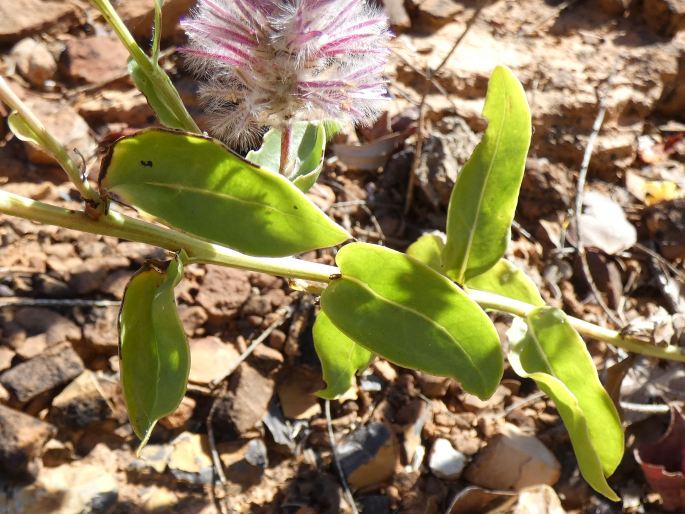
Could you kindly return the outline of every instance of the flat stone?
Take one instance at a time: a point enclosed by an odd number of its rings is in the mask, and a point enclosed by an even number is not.
[[[597,3],[600,9],[607,13],[611,15],[616,16],[623,14],[629,6],[631,0],[598,0]]]
[[[175,411],[171,414],[161,419],[160,424],[171,430],[186,429],[188,424],[192,418],[196,405],[196,401],[192,398],[185,396]]]
[[[261,480],[264,470],[268,465],[267,448],[262,439],[253,439],[246,443],[241,442],[231,443],[224,443],[220,445],[218,449],[221,460],[225,468],[225,472],[227,480],[233,483],[241,486],[242,490],[256,484]]]
[[[509,490],[520,490],[527,487],[541,484],[552,485],[559,480],[561,467],[559,463],[550,450],[535,437],[524,433],[517,427],[510,424],[506,424],[499,435],[495,436],[476,456],[475,461],[466,469],[465,476],[468,481],[476,485],[490,489]]]
[[[126,257],[120,256],[108,256],[106,257],[93,257],[87,259],[72,269],[69,284],[77,295],[86,295],[99,290],[110,271],[122,268],[127,268],[129,265],[129,261]]]
[[[73,3],[63,0],[13,0],[0,3],[0,43],[5,44],[15,42],[31,34],[41,32],[50,27],[54,29],[54,25],[58,22],[74,21],[76,16],[76,7]]]
[[[219,427],[228,422],[229,427],[234,429],[239,434],[245,434],[252,430],[259,425],[266,414],[274,389],[274,381],[270,378],[264,376],[251,366],[243,364],[235,375],[231,377],[231,389],[228,394],[226,400],[219,403],[215,417],[215,424]]]
[[[411,20],[404,6],[404,0],[383,0],[384,9],[389,19],[391,27],[396,30],[405,30],[411,28]]]
[[[0,405],[0,475],[5,475],[6,478],[21,479],[35,475],[39,468],[38,463],[34,461],[40,454],[42,448],[46,441],[56,433],[56,429],[51,425],[19,411]]]
[[[517,504],[512,511],[512,514],[565,514],[561,501],[554,489],[547,485],[542,485],[524,489],[519,494]]]
[[[76,106],[79,114],[92,124],[117,123],[125,123],[130,127],[140,127],[150,124],[154,119],[154,114],[142,93],[135,88],[124,91],[114,90],[102,90],[93,97],[86,98]]]
[[[47,513],[54,514],[106,514],[116,503],[118,496],[118,485],[115,478],[108,469],[101,465],[86,463],[77,462],[70,464],[66,464],[52,468],[45,468],[40,474],[36,482],[26,487],[16,489],[11,496],[6,500],[7,512],[19,514]]]
[[[88,322],[83,327],[83,338],[94,351],[99,354],[115,354],[118,350],[119,337],[117,325],[118,313],[118,308],[114,307],[106,307],[108,308],[94,309]]]
[[[200,305],[192,305],[190,306],[183,304],[179,306],[178,312],[186,334],[190,337],[204,334],[204,330],[203,326],[209,317],[206,312]]]
[[[99,421],[104,420],[111,416],[111,410],[107,400],[103,395],[103,388],[100,384],[95,373],[86,370],[74,380],[59,394],[53,399],[50,411],[50,418],[57,425],[73,429],[84,428]]]
[[[43,43],[30,38],[25,38],[17,43],[10,51],[10,56],[16,64],[18,72],[29,82],[33,85],[38,87],[42,87],[45,81],[53,79],[57,70],[57,63],[47,46]]]
[[[99,288],[101,292],[112,295],[115,298],[119,300],[123,299],[125,289],[133,274],[133,271],[121,269],[114,271],[107,276],[102,284]]]
[[[450,385],[452,382],[449,378],[441,377],[424,373],[420,373],[418,380],[419,386],[424,395],[428,396],[430,398],[441,398],[446,395]]]
[[[69,150],[77,149],[86,159],[93,153],[97,146],[90,133],[90,128],[84,119],[68,104],[52,100],[48,101],[41,98],[28,98],[25,103],[31,109],[58,141]],[[35,164],[54,164],[53,159],[42,151],[26,141],[25,146],[28,159]]]
[[[453,0],[423,0],[418,3],[418,10],[421,21],[432,27],[440,27],[452,21],[456,15],[462,13],[464,9],[463,5]]]
[[[141,451],[137,459],[133,460],[130,465],[130,469],[137,471],[151,469],[159,473],[163,473],[167,466],[169,459],[174,448],[169,444],[160,445],[154,444],[147,444]]]
[[[73,39],[68,41],[62,57],[63,67],[63,73],[66,77],[75,82],[96,84],[111,81],[126,73],[129,53],[116,36],[97,35],[80,39]]]
[[[5,346],[0,346],[0,372],[10,367],[13,359],[16,354],[9,348]]]
[[[338,453],[343,471],[347,477],[350,486],[356,489],[381,483],[393,475],[399,457],[396,440],[393,435],[382,422],[372,422],[354,431],[338,445]]]
[[[81,359],[68,342],[54,346],[44,353],[18,365],[6,371],[0,375],[0,382],[6,388],[21,402],[26,402],[40,394],[67,383],[81,374],[85,370]]]
[[[240,270],[211,266],[207,268],[207,272],[203,279],[203,283],[197,296],[197,301],[207,312],[210,316],[220,320],[226,320],[236,316],[241,306],[250,298],[251,288],[247,273]]]
[[[643,15],[648,26],[653,30],[663,36],[672,37],[679,31],[685,29],[685,2],[682,0],[644,0],[643,5]]]
[[[11,397],[10,393],[1,385],[0,386],[0,403],[6,404],[10,401]]]
[[[121,0],[117,6],[117,11],[136,38],[148,38],[152,35],[153,16],[154,12],[152,4],[138,0]],[[194,0],[166,0],[163,7],[162,26],[162,36],[165,38],[173,35],[174,30],[179,21],[188,11],[195,2]]]
[[[50,346],[67,341],[76,342],[81,339],[81,330],[74,322],[63,316],[49,309],[34,307],[25,307],[16,311],[14,319],[29,335],[45,334],[47,346]]]
[[[240,354],[233,345],[227,344],[214,335],[200,339],[190,340],[191,364],[189,379],[190,382],[198,384],[206,385],[216,381],[220,381],[227,373],[231,367],[238,361]]]
[[[285,417],[299,420],[309,419],[321,413],[321,408],[319,403],[319,399],[314,393],[324,387],[321,381],[320,375],[313,372],[307,368],[300,367],[285,374],[279,383],[277,389],[279,399],[282,411]]]
[[[23,359],[27,360],[39,355],[47,349],[47,335],[44,333],[28,337],[15,347],[16,353]]]
[[[440,478],[448,480],[455,480],[460,478],[466,464],[466,456],[454,448],[448,439],[440,438],[434,442],[429,455],[429,468],[434,475]]]
[[[177,479],[194,484],[207,484],[211,483],[213,475],[213,466],[209,451],[209,445],[206,435],[184,432],[177,437],[172,443],[173,450],[169,456],[168,464],[168,468]]]

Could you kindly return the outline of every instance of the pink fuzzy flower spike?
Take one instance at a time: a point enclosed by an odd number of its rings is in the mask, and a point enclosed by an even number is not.
[[[292,121],[309,121],[331,119],[347,122],[368,124],[375,120],[388,96],[382,72],[389,53],[388,42],[391,36],[387,19],[383,12],[366,4],[364,0],[199,0],[192,17],[182,22],[189,39],[189,47],[182,49],[190,66],[205,82],[201,89],[201,95],[211,115],[215,134],[228,142],[244,146],[252,144],[263,126],[280,127]]]

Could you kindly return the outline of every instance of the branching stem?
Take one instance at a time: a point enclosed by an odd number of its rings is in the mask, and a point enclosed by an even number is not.
[[[185,233],[136,219],[112,210],[95,220],[81,212],[50,205],[0,190],[0,213],[23,218],[38,222],[91,233],[115,237],[145,243],[172,251],[185,250],[191,262],[213,264],[262,272],[274,275],[323,283],[328,283],[340,276],[340,271],[337,267],[290,257],[282,258],[270,258],[249,256],[223,246],[200,239]],[[601,327],[577,318],[569,317],[570,324],[580,333],[590,338],[600,340],[634,353],[681,362],[685,362],[685,352],[676,347],[658,347],[640,339],[625,335],[617,331]],[[469,289],[466,293],[483,308],[523,317],[532,311],[535,306],[493,293]]]
[[[79,166],[69,154],[64,147],[47,129],[37,117],[15,93],[4,78],[0,75],[0,100],[17,113],[23,120],[33,133],[41,147],[55,159],[65,171],[71,181],[84,199],[96,205],[99,203],[100,199],[98,194],[87,181],[82,178]]]

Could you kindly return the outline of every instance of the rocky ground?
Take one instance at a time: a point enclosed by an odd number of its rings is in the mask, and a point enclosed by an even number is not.
[[[0,216],[0,512],[11,514],[277,512],[304,514],[350,512],[331,454],[332,443],[337,447],[346,479],[363,513],[463,513],[663,512],[665,508],[685,508],[682,498],[663,498],[647,483],[638,460],[652,462],[657,451],[640,446],[662,434],[669,420],[668,407],[683,408],[684,367],[627,356],[593,340],[588,345],[606,385],[623,408],[628,449],[611,483],[624,500],[616,505],[594,494],[580,478],[567,434],[553,406],[533,385],[507,370],[501,386],[487,403],[463,392],[454,381],[405,370],[378,359],[359,379],[357,389],[330,405],[330,424],[324,403],[312,394],[323,385],[310,334],[317,300],[293,289],[281,278],[208,266],[190,266],[177,298],[193,355],[189,392],[177,412],[162,421],[142,455],[135,456],[137,441],[127,421],[118,381],[116,317],[126,281],[147,258],[164,256],[158,249]],[[497,63],[510,66],[525,85],[533,115],[535,133],[509,255],[537,281],[549,302],[589,321],[648,334],[656,344],[683,343],[683,259],[685,255],[685,5],[682,0],[495,1],[485,8],[428,89],[424,109],[423,152],[416,168],[416,191],[408,216],[403,213],[427,68],[436,68],[465,28],[478,2],[449,0],[385,0],[396,34],[389,72],[394,100],[376,126],[339,136],[311,198],[359,239],[403,249],[425,230],[444,229],[447,199],[457,173],[484,128],[479,114],[490,72]],[[66,146],[77,150],[94,178],[103,148],[120,135],[156,123],[152,112],[126,76],[126,52],[84,0],[4,0],[0,6],[0,72]],[[12,136],[4,123],[0,127],[0,187],[33,198],[78,209],[77,196],[47,157]],[[607,109],[590,166],[582,217],[591,281],[587,279],[566,235],[581,161],[601,107]],[[195,85],[173,51],[184,39],[176,24],[192,1],[166,0],[164,64],[201,125]],[[115,6],[138,39],[149,38],[152,1],[120,0]],[[330,250],[305,256],[332,263]],[[607,308],[600,308],[589,286],[594,282]],[[253,341],[261,342],[241,365],[241,355]],[[670,465],[670,474],[683,481],[679,462]],[[503,333],[508,319],[495,320]]]

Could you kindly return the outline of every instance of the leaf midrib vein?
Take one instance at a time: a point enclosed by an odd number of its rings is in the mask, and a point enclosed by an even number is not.
[[[196,187],[152,181],[144,181],[137,184],[143,185],[154,186],[166,189],[186,191],[203,195],[213,196],[238,202],[246,205],[250,205],[270,210],[287,217],[302,221],[303,217],[302,215],[286,211],[270,205],[250,200],[243,199],[223,192],[214,191]],[[332,227],[317,220],[308,219],[308,221],[330,232]]]
[[[490,175],[494,166],[501,142],[504,124],[509,112],[506,109],[502,117],[497,132],[495,147],[492,158],[485,175],[484,186],[480,191],[478,199],[475,219],[470,229],[468,238],[458,275],[460,279],[465,280],[465,272],[468,264],[470,251],[481,214],[481,207],[487,187]],[[509,95],[506,93],[505,101],[508,106],[509,103]]]
[[[478,376],[482,386],[486,385],[481,374],[479,372],[479,368],[474,363],[468,352],[466,352],[462,345],[444,327],[426,315],[416,310],[401,304],[381,295],[372,289],[367,284],[356,278],[348,276],[344,276],[341,280],[348,280],[363,288],[375,297],[390,304],[399,309],[415,314],[429,323],[435,326],[450,339],[454,341],[466,357],[467,361],[476,372],[477,377]]]

